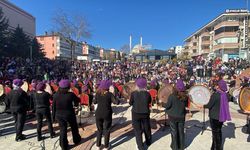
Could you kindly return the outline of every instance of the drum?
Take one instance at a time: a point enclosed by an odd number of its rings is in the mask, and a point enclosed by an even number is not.
[[[130,82],[126,83],[124,86],[123,84],[122,92],[121,93],[123,97],[127,100],[131,99],[130,98],[131,93],[136,90],[137,87],[136,86],[135,82]]]
[[[6,110],[6,106],[5,102],[1,101],[0,104],[0,113],[4,113]]]
[[[163,103],[161,104],[166,104],[168,100],[168,98],[173,92],[173,86],[169,84],[166,84],[162,86],[158,91],[158,96],[159,102]]]
[[[4,88],[2,84],[0,84],[0,96],[2,96],[5,92],[4,93]]]
[[[45,91],[52,95],[53,93],[51,87],[47,82],[46,84]]]
[[[28,92],[29,88],[29,86],[27,82],[25,80],[23,84],[21,87],[22,90],[26,92]]]
[[[233,92],[232,91],[232,95],[236,100],[238,98],[241,90],[241,88],[235,88]]]
[[[235,89],[238,89],[235,87],[233,87],[229,89],[229,95],[233,96],[233,93]]]
[[[242,89],[239,96],[239,105],[242,111],[246,112],[250,112],[250,87],[246,87]]]
[[[195,104],[202,105],[206,105],[209,101],[211,96],[211,92],[210,91],[206,86],[202,85],[195,85],[191,87],[188,93],[190,100]]]

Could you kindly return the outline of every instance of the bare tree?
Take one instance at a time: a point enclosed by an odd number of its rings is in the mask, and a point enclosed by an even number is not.
[[[130,48],[129,44],[124,44],[120,49],[121,52],[128,54],[130,53]]]
[[[65,41],[69,43],[71,48],[71,57],[72,61],[74,61],[75,49],[78,43],[85,38],[89,38],[91,35],[89,30],[89,26],[87,22],[84,17],[78,14],[69,14],[61,10],[58,10],[52,18],[52,20],[54,27],[53,31],[56,31],[61,37],[65,39]]]

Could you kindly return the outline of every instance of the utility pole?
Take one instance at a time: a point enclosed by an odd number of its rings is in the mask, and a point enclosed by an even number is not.
[[[32,52],[33,54],[32,46],[30,46],[30,59],[31,63],[32,61],[33,56],[31,55],[33,55]]]

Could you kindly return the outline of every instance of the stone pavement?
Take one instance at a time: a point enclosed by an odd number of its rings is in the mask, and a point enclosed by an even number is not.
[[[44,127],[45,137],[47,137],[43,142],[36,142],[36,121],[33,119],[27,121],[25,126],[24,133],[29,137],[25,140],[20,142],[15,142],[14,124],[12,116],[8,114],[0,114],[0,150],[59,150],[58,136],[56,138],[50,139],[46,126]],[[116,150],[136,150],[136,144],[131,123],[131,108],[126,104],[115,106],[114,107],[113,125],[110,143],[111,143],[111,149]],[[247,128],[241,126],[245,125],[246,121],[246,116],[238,112],[239,108],[236,104],[230,103],[230,109],[232,117],[232,122],[226,122],[223,127],[223,136],[224,150],[250,150],[250,135],[245,133]],[[202,134],[202,116],[202,112],[197,111],[193,113],[193,116],[188,117],[185,125],[186,141],[186,150],[209,150],[211,145],[211,131],[205,130]],[[169,150],[170,148],[171,138],[169,126],[164,126],[165,119],[163,111],[158,113],[151,113],[151,123],[153,138],[153,143],[147,150]],[[71,149],[78,150],[97,150],[95,143],[95,133],[96,129],[95,124],[95,119],[93,114],[84,114],[81,120],[82,124],[79,129],[82,139],[81,144],[75,146],[72,142],[71,132],[68,132],[68,137]],[[206,128],[210,130],[207,110],[206,112]],[[58,126],[54,125],[57,135],[58,135]]]

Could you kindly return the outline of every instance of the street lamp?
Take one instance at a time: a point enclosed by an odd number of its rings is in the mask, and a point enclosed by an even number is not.
[[[32,46],[30,46],[30,60],[32,63],[32,56],[33,58],[32,54],[33,56],[32,52],[33,54]]]

